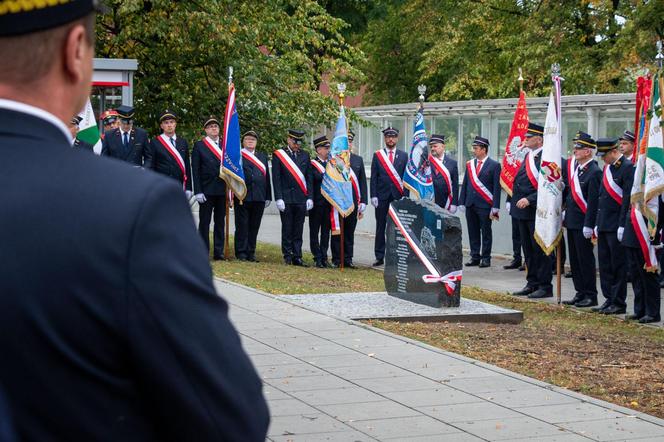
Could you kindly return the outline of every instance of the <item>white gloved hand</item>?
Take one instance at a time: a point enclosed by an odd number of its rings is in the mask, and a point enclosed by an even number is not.
[[[200,194],[196,194],[195,197],[196,201],[200,204],[206,202],[206,198],[204,194],[202,193],[198,193]]]
[[[372,199],[371,197],[371,204],[376,208],[378,207],[379,201],[378,203],[378,199],[377,197],[373,197]]]
[[[465,206],[461,205],[459,206],[458,207],[458,211],[463,214],[466,210]]]
[[[278,209],[278,210],[282,212],[285,211],[285,204],[283,200],[284,199],[280,199],[276,200],[276,206]]]
[[[307,199],[306,202],[306,210],[308,211],[312,209],[314,204],[313,205],[313,201],[311,199]]]
[[[593,230],[592,228],[584,226],[582,232],[583,236],[587,239],[591,239],[592,238]]]
[[[363,213],[366,209],[366,204],[364,203],[360,203],[358,209],[358,210],[360,214]]]
[[[265,208],[268,208],[270,206],[271,202],[271,200],[266,200],[265,203]]]
[[[450,205],[449,210],[450,213],[455,214],[457,212],[458,208],[456,205]]]
[[[617,234],[617,238],[619,242],[622,242],[624,234],[624,227],[618,227]]]
[[[185,190],[185,195],[187,200],[190,200],[193,194],[194,193],[190,190]]]
[[[511,203],[510,202],[506,202],[506,203],[505,207],[508,214],[510,213],[511,205]]]
[[[565,221],[565,218],[566,212],[567,211],[563,210],[561,216],[561,221]]]
[[[495,215],[494,216],[499,214],[499,208],[492,208],[491,211],[491,215]]]

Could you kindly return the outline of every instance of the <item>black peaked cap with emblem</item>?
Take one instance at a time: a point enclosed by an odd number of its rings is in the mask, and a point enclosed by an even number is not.
[[[395,137],[399,135],[399,130],[393,127],[390,126],[382,130],[382,132],[385,137],[389,136],[393,136]]]
[[[120,105],[116,110],[117,113],[122,120],[132,120],[134,117],[134,108],[129,106],[124,105]]]
[[[177,115],[172,111],[167,109],[160,115],[159,120],[160,123],[166,120],[168,120],[172,119],[177,121]]]
[[[626,130],[624,132],[619,139],[619,140],[623,140],[631,142],[635,142],[635,135],[632,131]]]
[[[586,133],[582,131],[578,131],[574,138],[574,149],[582,149],[587,148],[594,149],[597,147],[595,141],[590,134]]]
[[[490,144],[488,139],[485,138],[478,135],[478,136],[475,137],[472,143],[472,145],[478,145],[483,147],[488,148]]]
[[[543,136],[544,128],[544,127],[534,123],[529,123],[527,128],[526,137],[539,136]]]
[[[349,130],[347,136],[349,141],[353,141],[355,136],[355,133],[351,130]]]
[[[101,11],[100,2],[95,0],[0,0],[0,37],[7,36],[17,36],[47,30],[61,26],[81,18],[95,11]]]
[[[83,119],[83,118],[77,115],[77,116],[72,117],[71,121],[70,119],[70,124],[73,126],[78,126]]]
[[[444,135],[432,134],[429,139],[429,142],[430,144],[439,143],[445,144],[446,142],[446,136]]]
[[[330,146],[330,142],[327,136],[323,135],[323,136],[316,138],[313,142],[314,146],[316,149],[320,147],[328,147]]]
[[[597,151],[597,155],[601,156],[610,151],[619,147],[619,140],[615,138],[600,138],[596,141]]]
[[[219,121],[216,116],[212,115],[208,116],[210,117],[207,117],[205,122],[203,126],[205,128],[207,128],[209,125],[214,124],[220,125]]]
[[[305,135],[304,131],[302,131],[294,129],[289,129],[288,132],[288,137],[292,138],[297,141],[302,141]]]
[[[257,140],[259,139],[258,135],[255,131],[251,130],[245,131],[241,138],[242,140],[246,137],[249,136],[254,138]]]

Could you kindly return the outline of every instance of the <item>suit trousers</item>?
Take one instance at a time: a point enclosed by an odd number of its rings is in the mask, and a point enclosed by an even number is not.
[[[374,249],[376,260],[380,260],[384,259],[385,251],[387,217],[390,203],[395,199],[391,198],[387,200],[379,200],[378,206],[375,210],[376,224],[376,233]]]
[[[315,262],[327,262],[327,251],[329,246],[331,223],[330,218],[331,206],[326,203],[315,205],[309,212],[309,223],[310,249]]]
[[[358,213],[357,208],[348,216],[340,220],[343,226],[344,265],[352,263],[354,242],[354,235],[358,219]],[[331,242],[332,262],[336,265],[341,263],[341,235],[332,235]]]
[[[236,199],[234,204],[235,220],[235,256],[239,259],[244,259],[255,258],[257,237],[265,207],[264,201],[253,202],[243,202],[242,204]]]
[[[618,240],[616,232],[599,232],[598,237],[598,263],[600,278],[600,284],[603,296],[614,305],[621,307],[626,307],[627,283],[626,270],[626,253],[625,249]]]
[[[224,234],[225,224],[226,199],[225,195],[205,195],[206,201],[199,205],[199,224],[198,229],[208,251],[210,250],[209,229],[211,220],[214,215],[213,244],[213,257],[224,257],[224,244],[225,238]]]
[[[550,291],[552,291],[551,257],[546,255],[534,238],[535,220],[517,220],[513,218],[517,224],[519,229],[520,237],[525,239],[522,243],[527,270],[526,278],[528,287]]]
[[[636,248],[626,247],[623,249],[627,252],[632,278],[632,284],[634,292],[634,314],[639,318],[647,315],[656,318],[660,318],[660,306],[661,298],[660,289],[658,281],[658,274],[654,272],[648,272],[644,269],[645,261],[641,250]]]
[[[593,251],[593,244],[591,240],[584,237],[581,230],[568,228],[567,232],[569,247],[569,256],[573,282],[576,292],[588,298],[597,300],[596,274],[596,266],[595,257]]]
[[[492,239],[492,221],[489,217],[490,209],[483,209],[474,206],[466,208],[466,216],[470,247],[471,260],[491,259]],[[481,245],[481,254],[480,252]]]
[[[513,250],[513,258],[519,261],[523,260],[522,259],[522,236],[520,235],[519,220],[513,217],[511,219],[512,240]]]
[[[295,259],[302,259],[303,227],[306,214],[306,203],[286,203],[284,212],[280,212],[282,227],[282,238],[281,240],[282,254],[286,262]]]

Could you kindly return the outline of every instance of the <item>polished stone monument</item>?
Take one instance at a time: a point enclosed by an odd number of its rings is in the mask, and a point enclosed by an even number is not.
[[[388,215],[384,278],[387,294],[409,301],[434,307],[459,307],[460,297],[462,261],[462,233],[460,219],[429,201],[414,201],[408,198],[392,202]]]

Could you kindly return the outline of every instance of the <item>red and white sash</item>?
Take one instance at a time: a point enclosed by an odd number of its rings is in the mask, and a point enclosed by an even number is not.
[[[335,207],[331,207],[330,212],[331,231],[333,235],[336,235],[340,234],[340,219],[339,214]]]
[[[538,170],[536,166],[535,160],[535,156],[532,151],[527,154],[527,159],[525,163],[525,167],[526,173],[534,189],[538,189]]]
[[[250,162],[261,171],[264,176],[266,176],[266,171],[267,173],[266,167],[255,155],[255,154],[244,148],[242,148],[241,151],[243,158]]]
[[[301,189],[305,196],[308,195],[308,192],[305,178],[302,172],[299,168],[290,157],[283,149],[277,149],[274,153],[280,160],[293,177]]]
[[[411,248],[426,268],[431,273],[427,275],[423,275],[422,279],[426,283],[442,283],[445,285],[448,295],[453,296],[456,288],[456,283],[461,281],[462,277],[462,270],[451,272],[445,275],[441,275],[440,273],[422,250],[413,239],[408,231],[400,220],[394,208],[390,205],[388,213],[390,217],[406,240]]]
[[[376,152],[377,157],[387,174],[395,186],[403,196],[403,185],[402,180],[393,165],[390,161],[384,149],[382,149]],[[396,156],[396,151],[394,155]]]
[[[359,185],[359,181],[355,173],[351,167],[349,167],[350,176],[350,180],[356,195],[357,204],[359,205],[360,201],[361,201],[361,197]]]
[[[169,138],[164,134],[160,135],[157,138],[170,155],[172,156],[180,168],[183,175],[183,188],[186,188],[186,183],[188,179],[187,175],[184,161],[182,157],[175,147],[171,144]]]
[[[317,169],[319,173],[324,174],[325,174],[325,166],[324,166],[318,161],[314,159],[312,159],[311,162],[312,166]]]
[[[630,211],[631,222],[641,249],[645,262],[645,269],[649,271],[656,271],[658,264],[656,253],[656,251],[651,244],[646,224],[639,209],[633,206]]]
[[[605,188],[611,197],[621,206],[623,199],[623,193],[622,189],[613,179],[612,173],[610,169],[610,165],[606,165],[604,168],[603,180],[603,184]]]
[[[434,167],[442,176],[447,186],[448,190],[448,195],[446,203],[444,208],[449,210],[452,202],[452,194],[453,192],[452,187],[451,176],[449,171],[444,164],[444,161],[433,156],[429,155],[430,162]]]
[[[491,205],[493,204],[493,195],[479,179],[476,172],[476,168],[474,163],[478,160],[470,160],[466,163],[467,165],[467,171],[469,174],[471,184],[474,188],[487,203]]]
[[[210,138],[206,136],[206,137],[203,138],[203,142],[206,146],[217,158],[221,163],[222,157],[222,152],[220,148],[217,143],[216,143]]]
[[[569,181],[571,194],[576,203],[581,210],[584,215],[587,211],[587,203],[582,193],[579,180],[578,174],[581,169],[581,165],[575,169],[576,160],[574,158],[570,158],[568,162],[568,179]]]

